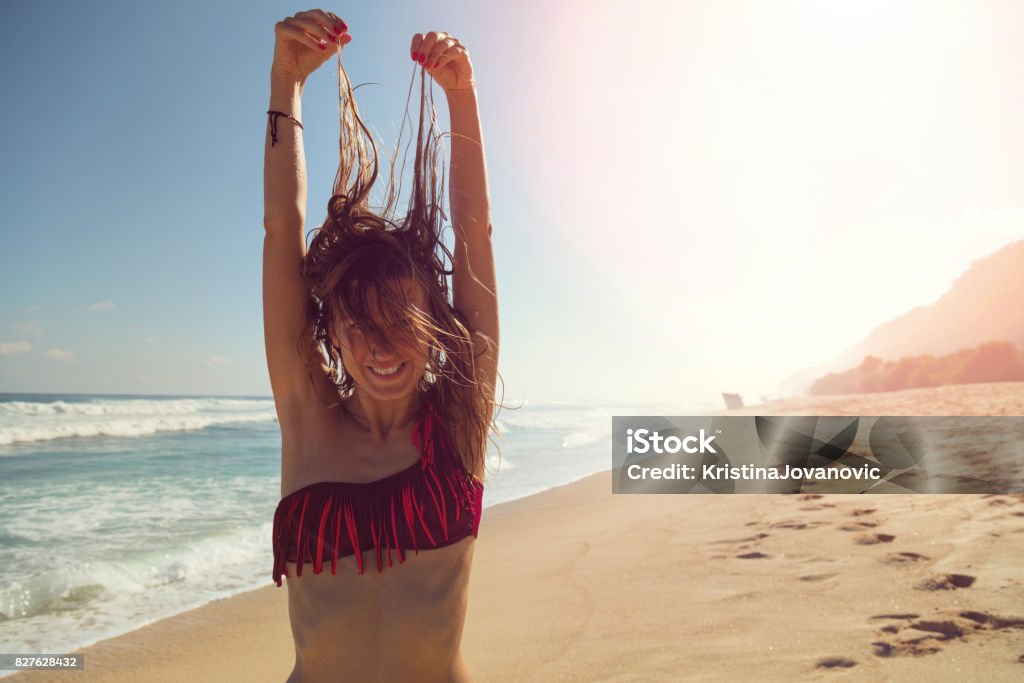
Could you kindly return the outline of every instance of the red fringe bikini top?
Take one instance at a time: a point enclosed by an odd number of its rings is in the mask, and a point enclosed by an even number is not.
[[[405,470],[369,483],[319,482],[305,486],[282,498],[276,509],[273,524],[273,579],[280,588],[283,576],[289,576],[287,562],[296,563],[296,574],[301,577],[304,562],[312,562],[314,574],[321,574],[325,558],[330,558],[331,574],[336,574],[337,558],[356,555],[359,575],[364,573],[362,550],[375,548],[378,573],[383,571],[383,554],[386,547],[388,567],[393,566],[392,549],[396,551],[399,564],[405,561],[403,550],[433,549],[453,544],[470,535],[477,536],[481,516],[483,484],[465,469],[432,405],[425,401],[414,426],[412,440],[420,452],[420,460]]]

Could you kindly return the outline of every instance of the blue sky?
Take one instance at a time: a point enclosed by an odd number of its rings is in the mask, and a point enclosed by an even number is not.
[[[278,2],[162,3],[63,3],[52,9],[22,3],[8,7],[3,29],[3,59],[18,66],[2,75],[18,124],[8,139],[2,191],[6,211],[0,255],[2,342],[8,344],[0,375],[2,390],[269,394],[261,323],[262,162],[275,22],[308,6]],[[413,65],[407,56],[411,34],[443,25],[452,34],[464,30],[467,44],[494,47],[473,55],[482,82],[502,46],[494,44],[493,17],[482,20],[468,1],[425,13],[423,3],[355,4],[350,12],[332,8],[349,21],[354,39],[343,58],[354,82],[379,81],[359,90],[364,114],[389,142],[402,112]],[[507,150],[514,141],[502,128],[500,90],[494,85],[480,89],[496,225],[501,225],[500,248],[503,317],[512,347],[525,312],[553,282],[535,233],[518,227],[529,213],[519,198],[526,180],[511,170]],[[322,220],[336,166],[337,93],[330,62],[311,77],[303,98],[309,196],[307,231]],[[539,309],[528,314],[535,324],[547,313]]]
[[[591,398],[639,401],[716,402],[721,391],[764,394],[797,370],[828,363],[877,324],[939,297],[972,261],[1024,236],[1023,7],[1017,2],[792,2],[383,2],[324,7],[347,19],[354,39],[342,55],[353,83],[376,82],[358,90],[361,111],[389,144],[394,139],[413,68],[407,49],[413,32],[445,30],[463,39],[476,71],[489,171],[502,329],[501,367],[508,401]],[[0,34],[7,129],[0,193],[4,208],[0,252],[0,391],[269,395],[261,321],[262,171],[274,23],[310,6],[284,2],[8,4]],[[322,221],[336,166],[337,88],[329,62],[308,81],[302,104],[309,194],[307,231]]]

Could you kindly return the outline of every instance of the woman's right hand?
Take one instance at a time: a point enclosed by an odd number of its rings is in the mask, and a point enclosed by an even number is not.
[[[319,10],[299,12],[275,25],[276,42],[272,66],[272,73],[291,76],[303,80],[352,39],[345,22],[332,13]]]

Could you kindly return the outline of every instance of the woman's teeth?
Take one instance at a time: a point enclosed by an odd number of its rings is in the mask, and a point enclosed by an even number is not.
[[[389,368],[378,369],[371,366],[371,370],[376,374],[382,376],[389,376],[394,374],[398,372],[404,365],[402,362],[401,364],[393,366]]]

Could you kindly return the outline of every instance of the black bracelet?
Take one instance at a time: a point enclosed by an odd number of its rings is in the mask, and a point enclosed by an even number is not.
[[[269,110],[267,113],[270,118],[272,141],[272,146],[275,146],[277,141],[277,125],[276,125],[278,117],[283,116],[291,120],[301,129],[303,128],[302,124],[294,117],[289,114],[279,111]]]

